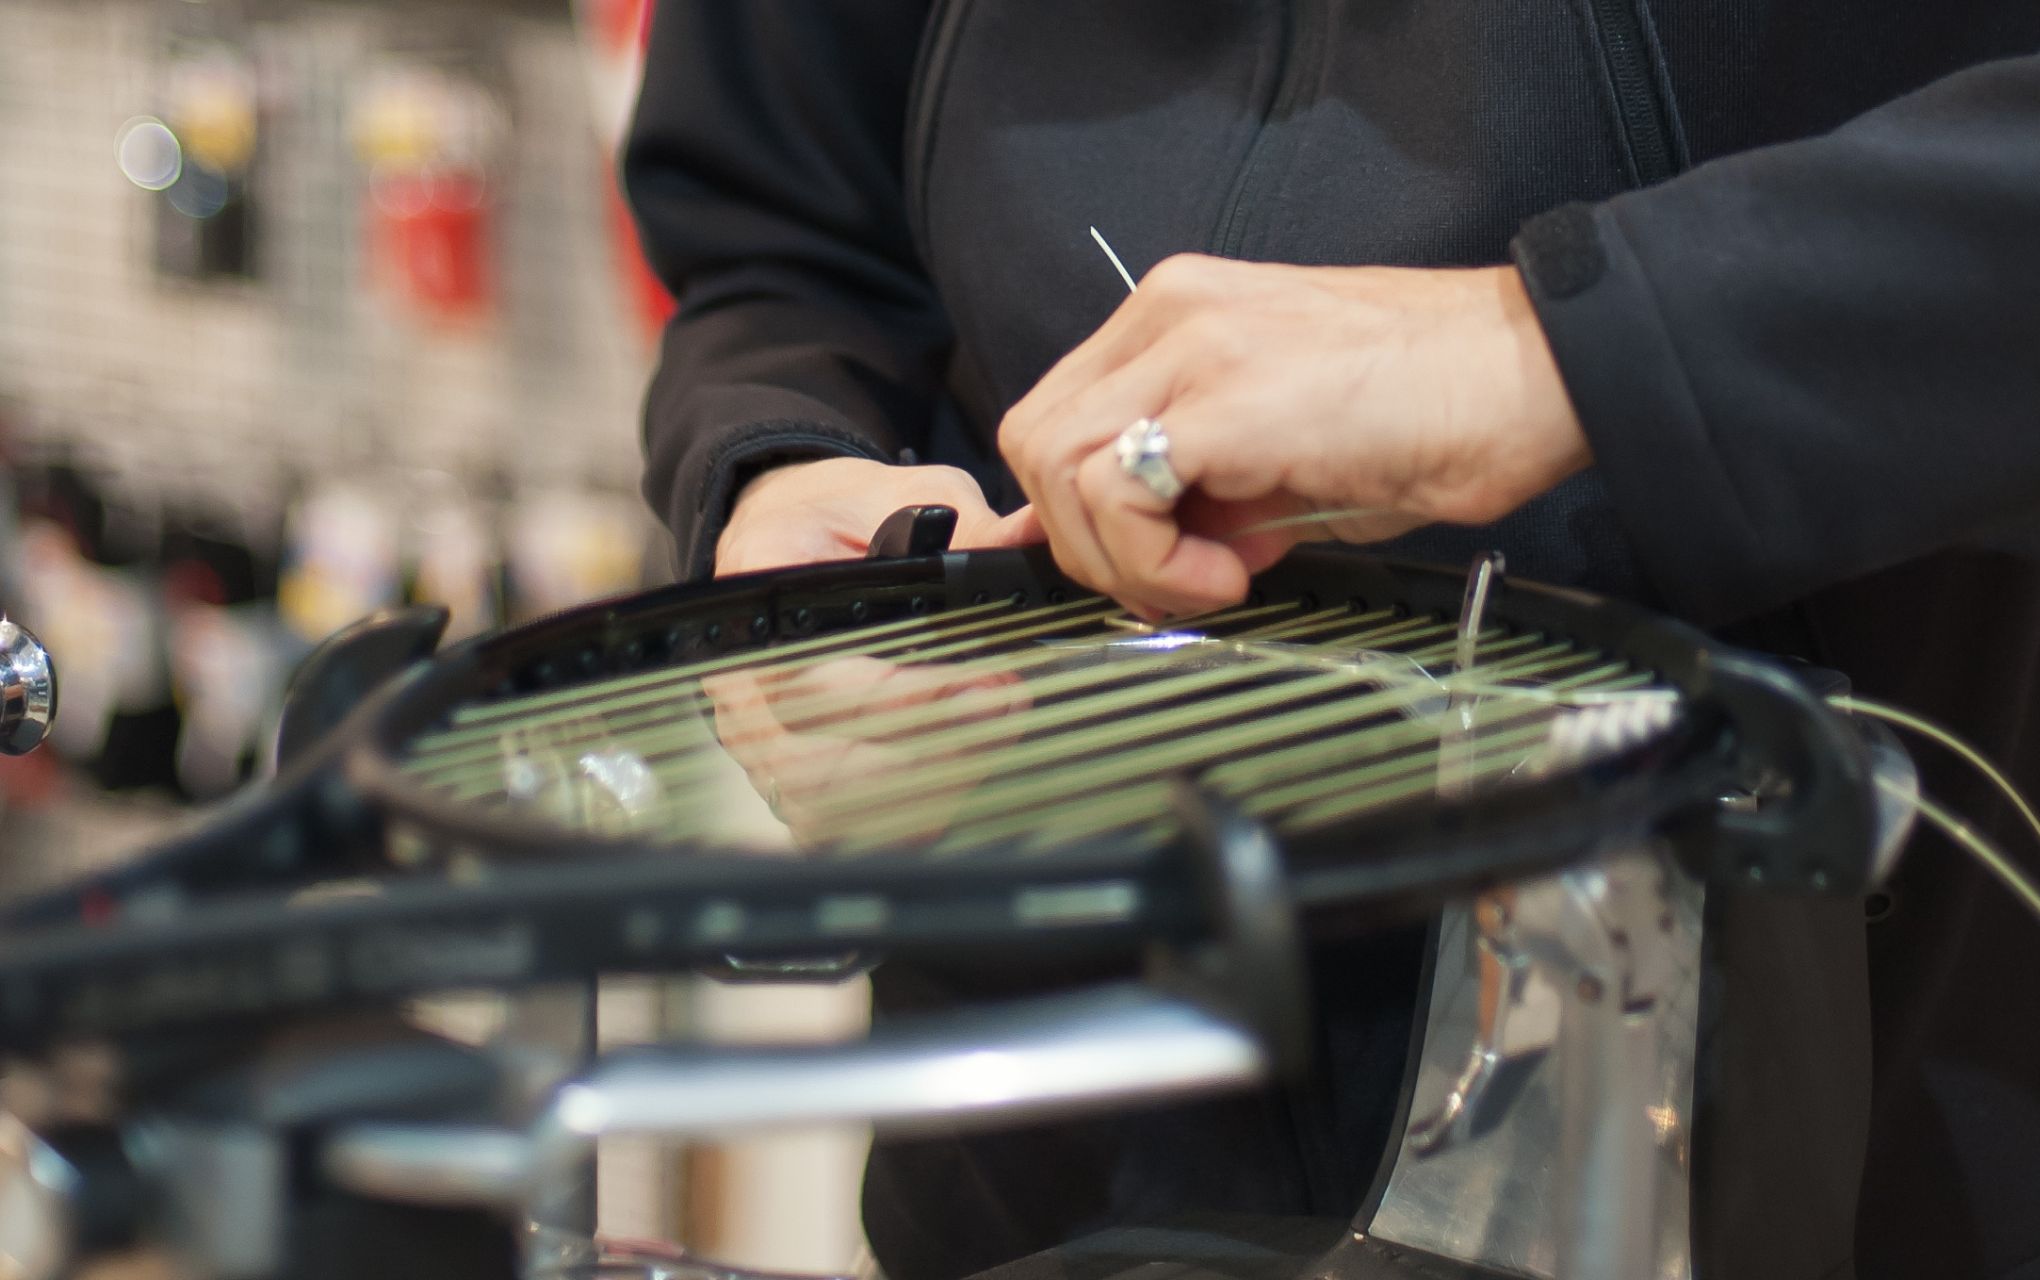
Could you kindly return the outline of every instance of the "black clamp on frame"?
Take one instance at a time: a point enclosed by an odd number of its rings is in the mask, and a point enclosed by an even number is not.
[[[1213,1006],[1255,1032],[1266,1047],[1277,1079],[1293,1079],[1302,1073],[1312,1057],[1312,1015],[1307,963],[1279,848],[1269,828],[1184,778],[1174,785],[1174,809],[1182,827],[1181,845],[1195,898],[1212,931],[1206,940],[1192,946],[1164,948],[1151,963],[1150,981]]]
[[[943,505],[902,506],[882,522],[869,541],[867,559],[885,559],[936,555],[948,550],[959,519],[956,509]]]
[[[1675,835],[1688,870],[1714,884],[1756,890],[1855,894],[1868,889],[1878,843],[1876,784],[1862,739],[1846,719],[1828,706],[1816,684],[1769,661],[1724,652],[1713,655],[1698,702],[1721,715],[1732,731],[1740,794],[1708,798],[1707,813]]]
[[[279,769],[287,769],[357,709],[369,694],[414,662],[429,656],[438,646],[450,618],[449,610],[437,604],[380,610],[336,632],[304,659],[290,681],[281,712],[276,750]]]

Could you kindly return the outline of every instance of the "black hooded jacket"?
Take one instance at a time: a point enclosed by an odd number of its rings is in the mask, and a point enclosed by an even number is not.
[[[1445,561],[1499,545],[1517,573],[1618,593],[1849,672],[1860,688],[1952,722],[2030,784],[2040,777],[2034,715],[2040,644],[2040,10],[2034,0],[1526,0],[660,0],[625,177],[649,253],[681,300],[647,404],[647,495],[677,535],[688,572],[706,572],[733,491],[762,466],[824,455],[955,462],[981,475],[996,506],[1018,501],[991,444],[1001,413],[1124,297],[1087,230],[1102,229],[1136,273],[1179,250],[1309,264],[1519,264],[1598,465],[1489,530],[1425,530],[1401,549]],[[1845,919],[1752,906],[1715,930],[1723,1055],[1696,1161],[1704,1174],[1703,1276],[2040,1277],[2040,929],[1941,843],[1918,839],[1890,893]],[[1380,1046],[1406,1026],[1394,1000],[1332,987],[1329,1096],[1278,1116],[1202,1111],[1203,1143],[1137,1120],[975,1144],[919,1144],[874,1157],[867,1221],[895,1280],[959,1274],[1114,1217],[1184,1206],[1345,1213],[1371,1170],[1310,1153],[1306,1130],[1363,1148],[1383,1120],[1354,1099],[1396,1073]],[[2016,845],[1999,807],[1964,774],[1925,754],[1927,788]],[[1218,1150],[1238,1153],[1228,1174],[1185,1174]],[[1407,945],[1365,959],[1382,975],[1408,963]],[[917,1217],[901,1205],[933,1185],[943,1198]],[[1861,1016],[1865,948],[1874,1017]]]

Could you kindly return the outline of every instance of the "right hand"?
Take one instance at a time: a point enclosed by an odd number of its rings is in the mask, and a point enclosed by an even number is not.
[[[898,466],[865,459],[833,458],[776,467],[755,478],[739,493],[717,546],[715,572],[717,577],[822,561],[861,558],[882,521],[904,506],[942,504],[956,509],[959,518],[952,543],[957,549],[1014,546],[1043,540],[1030,507],[1003,518],[990,509],[977,482],[963,470],[944,466]]]

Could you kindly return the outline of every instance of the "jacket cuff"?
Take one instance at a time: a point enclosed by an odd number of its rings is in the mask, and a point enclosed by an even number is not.
[[[723,433],[710,445],[694,450],[682,465],[677,492],[681,497],[682,509],[668,513],[668,521],[678,540],[680,573],[688,580],[713,577],[716,550],[737,493],[761,472],[781,465],[843,456],[892,462],[878,446],[850,432],[821,424],[781,420],[749,424]]]
[[[1742,615],[1746,601],[1761,594],[1762,544],[1707,426],[1649,278],[1625,236],[1615,206],[1566,205],[1528,221],[1511,246],[1515,260],[1620,521],[1635,547],[1646,578],[1671,611],[1701,623],[1719,623]]]

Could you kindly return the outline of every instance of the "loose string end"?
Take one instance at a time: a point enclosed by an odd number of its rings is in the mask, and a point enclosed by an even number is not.
[[[1120,258],[1095,226],[1090,226],[1089,233],[1103,251],[1126,285],[1129,293],[1137,292],[1137,283]]]

